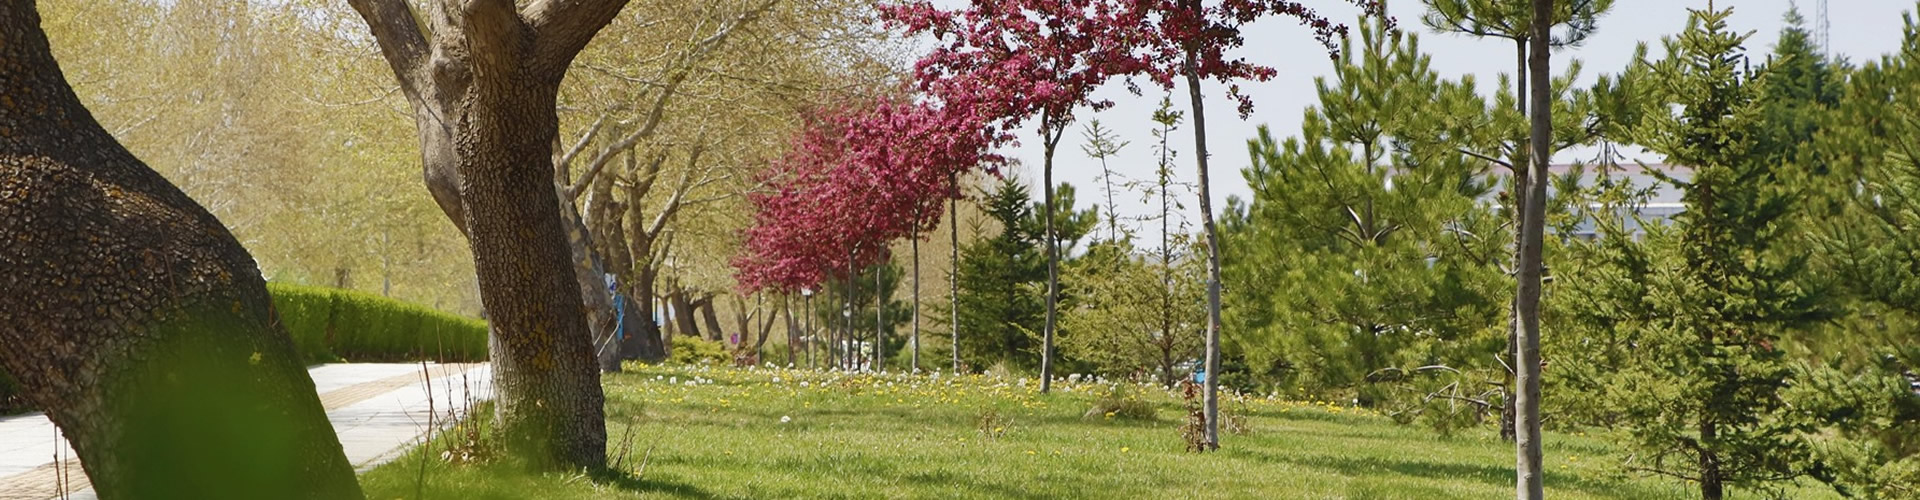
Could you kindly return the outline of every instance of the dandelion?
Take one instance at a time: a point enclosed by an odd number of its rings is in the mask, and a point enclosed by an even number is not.
[[[1027,449],[1026,454],[1030,455],[1034,455],[1037,453],[1033,450],[1028,450]]]
[[[1121,453],[1126,453],[1130,451],[1130,447],[1126,447],[1124,446],[1120,449]]]

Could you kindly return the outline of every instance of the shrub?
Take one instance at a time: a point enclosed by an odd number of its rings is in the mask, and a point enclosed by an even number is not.
[[[1090,419],[1118,419],[1150,421],[1157,419],[1157,411],[1154,405],[1144,400],[1127,384],[1114,384],[1102,395],[1095,399],[1084,417]]]
[[[369,362],[432,360],[444,362],[473,362],[487,360],[487,327],[484,321],[449,314],[418,305],[397,301],[371,294],[348,290],[268,283],[277,313],[304,360],[311,363],[345,360]]]
[[[731,363],[732,359],[724,345],[718,341],[711,341],[689,336],[681,335],[673,337],[672,342],[673,348],[671,356],[672,361],[684,364],[698,364],[702,363],[725,364]]]

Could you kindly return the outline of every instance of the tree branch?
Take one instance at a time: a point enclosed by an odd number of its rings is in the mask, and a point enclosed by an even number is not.
[[[414,14],[404,0],[347,0],[351,7],[364,19],[396,78],[410,98],[418,97],[416,74],[428,52],[427,41]]]
[[[629,0],[537,0],[526,8],[524,18],[534,34],[533,62],[546,70],[564,70],[595,35],[615,18]]]
[[[467,0],[460,10],[464,23],[461,30],[469,50],[474,75],[505,75],[513,71],[523,55],[523,42],[528,34],[528,26],[524,23],[515,9],[513,0]],[[485,80],[477,77],[476,82]]]

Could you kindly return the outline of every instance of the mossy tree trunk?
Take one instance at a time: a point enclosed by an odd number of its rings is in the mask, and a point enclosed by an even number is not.
[[[309,376],[276,316],[256,263],[220,221],[122,147],[86,110],[67,84],[49,49],[33,0],[0,1],[0,282],[0,369],[19,379],[25,396],[65,433],[101,498],[358,498],[362,495]]]

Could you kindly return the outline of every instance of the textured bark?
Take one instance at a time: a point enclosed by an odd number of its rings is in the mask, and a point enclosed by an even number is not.
[[[1530,70],[1532,111],[1529,137],[1531,161],[1523,219],[1520,261],[1517,273],[1516,311],[1520,326],[1517,330],[1515,443],[1516,447],[1517,498],[1527,500],[1543,499],[1540,411],[1540,323],[1539,310],[1543,270],[1542,255],[1547,174],[1550,155],[1551,126],[1549,52],[1552,0],[1533,0]]]
[[[624,0],[537,0],[520,9],[510,0],[477,0],[422,8],[432,29],[424,29],[403,0],[349,0],[366,22],[413,108],[421,141],[426,183],[443,210],[466,232],[474,255],[482,302],[489,316],[498,428],[510,453],[542,468],[601,468],[605,461],[605,427],[592,333],[583,308],[581,273],[576,272],[567,228],[552,181],[558,124],[555,105],[559,85],[575,54],[626,4]]]
[[[122,147],[80,104],[51,54],[33,0],[0,0],[0,281],[0,370],[17,378],[26,399],[45,412],[69,439],[100,498],[361,498],[361,492],[304,367],[277,319],[255,261],[217,219]]]
[[[1185,73],[1194,121],[1198,191],[1197,195],[1206,243],[1208,279],[1206,285],[1208,316],[1204,355],[1205,377],[1203,402],[1205,423],[1205,448],[1212,450],[1218,449],[1218,384],[1220,360],[1221,297],[1221,278],[1218,235],[1211,208],[1206,128],[1200,78],[1194,66],[1195,52],[1189,48],[1186,55]]]

